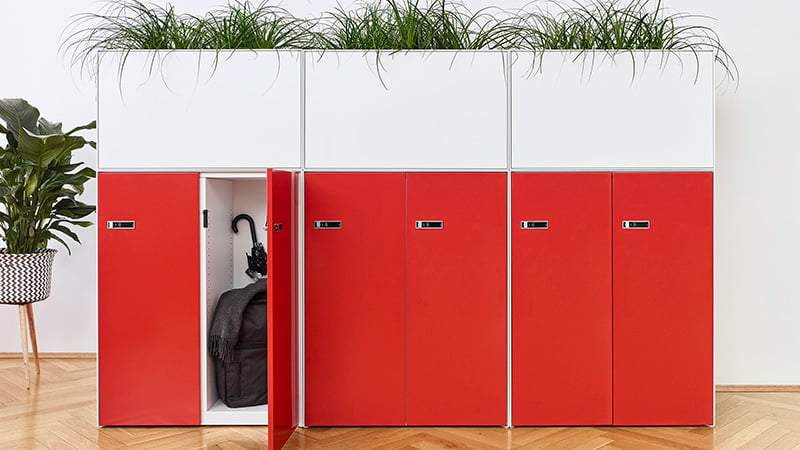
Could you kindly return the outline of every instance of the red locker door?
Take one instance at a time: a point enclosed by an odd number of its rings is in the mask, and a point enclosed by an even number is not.
[[[408,378],[408,425],[502,425],[506,423],[507,389],[507,227],[507,179],[505,173],[416,173],[407,175],[407,228]]]
[[[199,174],[115,174],[101,173],[98,177],[98,394],[100,425],[200,425],[199,266]]]
[[[405,173],[365,173],[333,174],[312,173],[305,176],[305,200],[306,332],[306,423],[312,426],[380,425],[404,425],[406,421],[405,332]]]
[[[297,342],[297,314],[298,310],[297,293],[297,238],[295,225],[297,221],[297,173],[269,169],[267,175],[268,278],[268,293],[268,444],[270,449],[281,449],[297,426],[299,401],[296,379],[298,371]]]
[[[512,177],[512,413],[513,425],[610,425],[612,420],[611,197],[611,173],[514,173]]]
[[[701,425],[713,423],[714,388],[713,381],[713,181],[711,173],[626,173],[613,175],[614,367],[614,425]]]

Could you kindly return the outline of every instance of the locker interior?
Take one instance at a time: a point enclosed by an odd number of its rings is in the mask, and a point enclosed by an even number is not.
[[[214,359],[206,350],[206,340],[217,302],[221,294],[231,289],[244,287],[254,281],[245,273],[247,266],[246,254],[251,252],[252,240],[248,223],[244,219],[238,222],[238,233],[233,232],[231,224],[234,217],[239,214],[246,214],[253,218],[258,241],[263,245],[269,254],[266,226],[267,216],[267,181],[265,172],[248,174],[201,174],[201,209],[204,223],[201,232],[201,296],[200,300],[201,322],[201,418],[204,425],[238,424],[267,425],[267,405],[238,408],[229,408],[220,400],[217,392]]]

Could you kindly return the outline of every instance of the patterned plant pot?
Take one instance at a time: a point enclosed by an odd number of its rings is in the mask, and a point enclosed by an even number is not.
[[[34,253],[20,254],[8,254],[5,249],[0,249],[0,304],[27,304],[43,300],[50,296],[52,268],[54,257],[58,250],[52,249],[38,249]]]

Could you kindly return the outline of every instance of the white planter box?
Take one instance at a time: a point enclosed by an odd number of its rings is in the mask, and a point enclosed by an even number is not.
[[[554,52],[541,54],[517,53],[512,54],[512,167],[520,169],[693,169],[711,169],[714,164],[714,67],[712,53],[619,52],[613,56],[603,52],[589,53],[581,56],[576,52]]]
[[[431,51],[389,52],[329,51],[324,53],[310,52],[306,54],[306,167],[313,169],[353,168],[424,169],[448,168],[457,169],[504,169],[507,165],[507,95],[504,53],[489,51]]]
[[[120,53],[106,54],[101,65],[98,80],[99,134],[99,166],[101,170],[141,170],[248,169],[272,167],[299,167],[301,134],[301,52],[254,51],[241,50],[236,52],[190,51],[160,52],[156,55],[146,51],[130,52],[120,79],[119,66]]]

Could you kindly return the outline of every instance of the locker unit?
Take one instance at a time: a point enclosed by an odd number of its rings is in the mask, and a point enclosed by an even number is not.
[[[407,178],[407,297],[408,425],[503,425],[506,420],[507,389],[506,326],[507,302],[506,173],[408,173]]]
[[[711,366],[711,173],[513,173],[511,179],[513,424],[518,425],[658,424],[705,424],[713,422],[713,384]],[[505,173],[311,173],[306,176],[306,424],[311,425],[435,425],[502,424],[505,407],[505,288]],[[107,300],[100,305],[100,424],[270,423],[271,442],[287,439],[297,422],[298,399],[292,376],[297,370],[297,239],[293,232],[297,218],[298,175],[276,170],[269,178],[244,174],[101,174],[100,219],[108,225],[100,234],[100,294],[106,299],[140,294],[119,282],[131,274],[156,279],[137,265],[131,272],[131,249],[147,250],[147,241],[186,245],[182,255],[200,250],[189,241],[199,224],[185,218],[202,214],[185,204],[202,204],[206,225],[198,242],[204,243],[202,281],[205,287],[201,330],[207,328],[218,294],[246,282],[243,258],[234,257],[250,245],[249,238],[237,239],[228,228],[233,214],[243,211],[262,217],[266,206],[274,209],[264,237],[270,249],[270,362],[270,416],[279,421],[267,421],[266,407],[230,411],[214,397],[213,371],[207,361],[199,385],[206,391],[201,400],[188,389],[179,414],[158,406],[158,415],[135,402],[145,396],[123,395],[113,383],[137,361],[122,357],[120,347],[133,341],[116,337],[131,325],[129,307],[146,308],[129,299],[123,311]],[[164,388],[172,400],[181,391],[138,376],[125,382],[145,393]],[[172,236],[161,229],[153,233],[152,216],[177,225]],[[204,334],[190,342],[206,358]],[[159,339],[158,323],[151,324],[147,339]],[[660,381],[659,404],[648,393]],[[460,399],[485,406],[472,412]],[[183,318],[198,312],[185,303]],[[610,399],[612,350],[614,398]],[[153,195],[164,199],[155,206],[147,200]],[[127,265],[119,268],[111,262],[125,259]],[[160,339],[170,339],[170,330],[162,330]],[[196,201],[200,183],[203,202]],[[612,292],[614,328],[611,334]],[[197,297],[190,289],[183,297]]]
[[[713,425],[714,390],[713,379],[713,181],[712,173],[616,173],[613,180],[614,362],[614,425]]]
[[[506,203],[506,176],[502,173],[467,174],[463,173],[314,173],[306,175],[306,424],[311,425],[503,425],[506,411]]]
[[[208,52],[155,53],[165,76],[149,78],[145,53],[132,52],[123,79],[110,55],[100,68],[98,106],[103,130],[98,165],[98,401],[100,425],[268,424],[269,448],[282,448],[296,426],[435,426],[692,425],[713,423],[713,54],[703,51],[658,64],[640,51],[596,62],[588,80],[571,52],[544,52],[539,72],[531,72],[533,53],[500,51],[383,53],[379,69],[373,52],[262,51],[223,53],[216,74],[198,83],[215,60]],[[253,214],[268,255],[268,405],[231,410],[218,401],[205,336],[220,293],[249,282],[244,273],[250,233],[232,234],[229,220],[239,211]],[[160,146],[130,135],[130,123],[154,130]],[[655,143],[653,123],[668,123],[675,132]],[[201,126],[218,110],[234,111],[213,128]],[[626,71],[637,66],[635,84]]]
[[[219,298],[225,291],[249,285],[253,281],[245,272],[248,266],[245,254],[250,252],[252,241],[250,230],[246,220],[238,222],[238,234],[232,230],[232,219],[239,214],[247,214],[254,219],[258,241],[268,250],[268,234],[266,228],[268,202],[267,197],[267,178],[265,173],[213,173],[201,175],[201,208],[203,225],[201,231],[201,283],[203,287],[200,298],[200,326],[201,332],[199,349],[201,365],[201,424],[206,425],[243,424],[256,425],[267,425],[267,404],[240,408],[229,408],[219,399],[216,381],[215,360],[207,351],[207,336]]]
[[[406,389],[405,220],[405,173],[310,173],[305,176],[306,294],[306,424],[313,426],[350,425],[406,425]]]
[[[196,174],[100,173],[99,218],[108,226],[98,231],[99,283],[99,425],[141,425],[268,424],[268,441],[280,448],[297,424],[298,396],[293,376],[297,373],[297,242],[296,223],[298,191],[297,173],[270,170],[270,174]],[[231,219],[240,212],[250,214],[258,224],[258,239],[268,248],[268,337],[267,361],[268,405],[229,409],[217,397],[213,361],[206,349],[206,337],[220,293],[249,284],[245,254],[252,246],[250,231],[242,221],[239,235],[231,230]]]
[[[713,425],[713,322],[712,218],[713,177],[711,173],[513,173],[512,178],[512,309],[513,424],[520,425]]]
[[[612,372],[611,173],[512,173],[512,361],[513,425],[610,425],[612,421]]]
[[[98,295],[101,300],[98,305],[98,420],[100,425],[200,425],[199,318],[199,228],[198,173],[154,174],[100,173],[98,178]]]
[[[297,338],[298,293],[295,287],[297,278],[297,222],[298,172],[274,171],[270,169],[265,173],[211,173],[202,175],[203,188],[203,223],[202,241],[205,246],[202,275],[205,295],[201,297],[201,329],[208,332],[218,297],[227,290],[246,286],[253,281],[244,273],[247,266],[246,253],[250,253],[252,242],[247,222],[238,222],[239,233],[233,233],[230,222],[237,215],[243,213],[250,215],[255,221],[258,241],[267,249],[267,368],[266,366],[268,404],[230,409],[217,398],[213,359],[207,352],[205,333],[201,333],[200,349],[204,387],[201,407],[202,425],[268,425],[267,437],[271,448],[280,448],[297,425],[298,398],[293,376],[298,371]]]

